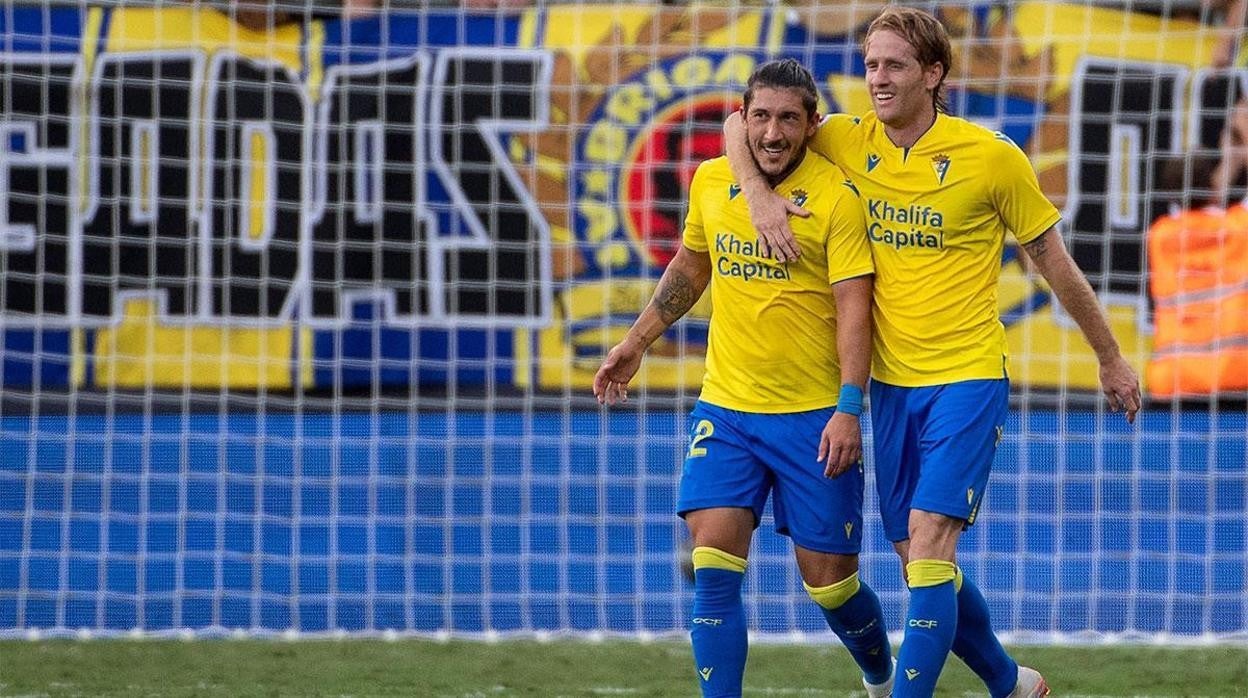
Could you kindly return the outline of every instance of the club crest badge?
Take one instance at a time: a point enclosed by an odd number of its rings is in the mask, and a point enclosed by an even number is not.
[[[932,158],[932,166],[940,184],[943,184],[951,162],[950,158],[944,154],[938,154]]]

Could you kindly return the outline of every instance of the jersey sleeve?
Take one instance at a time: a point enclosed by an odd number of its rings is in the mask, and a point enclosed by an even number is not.
[[[1041,191],[1037,177],[1031,163],[1022,150],[1004,135],[999,134],[987,146],[987,166],[993,174],[989,179],[990,196],[1006,227],[1013,232],[1020,244],[1027,244],[1038,237],[1061,220],[1060,213]]]
[[[682,240],[684,246],[696,252],[707,252],[709,248],[705,233],[703,218],[703,206],[701,201],[707,185],[707,178],[708,164],[704,162],[698,166],[690,185],[688,208]]]
[[[814,135],[808,143],[810,149],[839,165],[846,161],[847,154],[845,146],[849,141],[848,135],[850,130],[858,126],[858,118],[848,114],[831,114],[824,118]]]
[[[842,175],[834,186],[838,189],[838,197],[829,220],[829,233],[825,244],[828,264],[828,279],[830,285],[844,280],[874,273],[874,264],[866,230],[865,218],[858,194],[848,179]]]

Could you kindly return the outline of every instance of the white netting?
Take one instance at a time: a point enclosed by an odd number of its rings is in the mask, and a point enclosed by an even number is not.
[[[588,397],[591,372],[643,305],[679,237],[688,162],[719,153],[719,126],[753,67],[772,56],[796,56],[815,72],[828,111],[869,109],[857,33],[880,3],[658,5],[566,3],[487,8],[394,3],[344,19],[332,3],[281,3],[230,16],[208,3],[17,3],[0,10],[0,636],[82,632],[527,634],[565,631],[640,636],[683,633],[690,591],[679,573],[683,527],[673,512],[688,409],[697,393],[707,316],[702,306],[655,345],[628,407],[604,412]],[[1168,209],[1162,172],[1177,153],[1217,153],[1219,136],[1248,76],[1236,58],[1238,33],[1196,2],[1124,3],[929,2],[956,37],[952,111],[1003,131],[1031,155],[1046,193],[1062,208],[1070,247],[1106,303],[1124,352],[1146,378],[1152,408],[1133,429],[1096,400],[1096,361],[1066,316],[1011,248],[1004,259],[1000,303],[1012,352],[1013,410],[980,520],[964,539],[961,561],[988,596],[998,629],[1025,640],[1064,641],[1164,636],[1177,640],[1243,639],[1248,628],[1248,441],[1243,398],[1248,387],[1248,233],[1238,229],[1181,254],[1149,255],[1150,223]],[[766,522],[759,531],[747,587],[753,629],[780,639],[828,632],[801,589],[787,544]],[[895,622],[905,601],[897,567],[869,495],[863,569]]]

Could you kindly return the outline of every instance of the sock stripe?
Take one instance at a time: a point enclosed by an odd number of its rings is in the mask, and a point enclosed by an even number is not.
[[[910,588],[930,587],[953,581],[957,578],[957,568],[955,564],[949,561],[929,559],[923,559],[910,561],[906,567]]]
[[[710,546],[698,546],[692,550],[692,563],[695,570],[708,568],[725,570],[734,572],[743,573],[747,568],[747,560]]]
[[[820,606],[826,609],[831,610],[838,608],[844,604],[856,594],[862,586],[857,571],[851,576],[827,586],[821,587],[812,587],[803,580],[803,587],[813,600]]]

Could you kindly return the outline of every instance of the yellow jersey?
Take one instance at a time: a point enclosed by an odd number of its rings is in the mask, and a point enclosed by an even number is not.
[[[842,171],[826,159],[808,150],[799,166],[774,190],[812,211],[810,218],[792,218],[793,231],[802,253],[798,261],[783,264],[762,255],[745,200],[724,156],[701,163],[692,181],[683,244],[696,252],[709,252],[713,271],[709,286],[712,307],[706,363],[701,399],[716,406],[756,413],[792,413],[836,405],[840,387],[840,373],[836,345],[836,311],[831,283],[874,273],[859,196]]]
[[[904,387],[928,386],[973,379],[998,379],[1006,376],[1007,343],[998,308],[998,287],[1006,229],[1023,245],[1037,238],[1060,220],[1060,214],[1042,193],[1029,159],[1008,137],[960,118],[939,114],[931,128],[910,148],[895,147],[873,112],[862,117],[831,115],[823,122],[809,147],[837,162],[859,189],[877,272],[875,283],[873,379]]]

